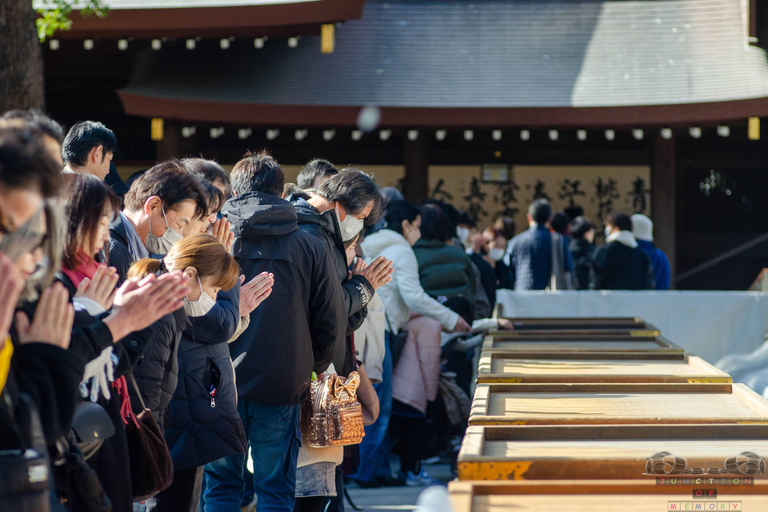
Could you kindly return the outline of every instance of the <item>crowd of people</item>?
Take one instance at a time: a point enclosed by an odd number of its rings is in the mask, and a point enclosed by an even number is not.
[[[527,214],[529,229],[511,239],[502,258],[510,272],[504,276],[509,279],[510,289],[525,290],[669,290],[671,276],[669,260],[663,251],[655,246],[653,240],[653,224],[650,218],[642,214],[607,213],[604,223],[604,245],[598,248],[595,244],[596,226],[582,214],[572,218],[564,211],[554,212],[546,199],[532,201]]]
[[[650,219],[616,214],[607,219],[606,246],[594,249],[594,226],[582,216],[564,223],[545,201],[534,201],[529,212],[530,229],[516,236],[514,220],[503,216],[481,233],[466,213],[438,200],[413,205],[395,188],[380,189],[373,177],[358,168],[339,169],[326,160],[313,160],[302,169],[296,184],[286,183],[280,164],[266,152],[247,153],[228,174],[216,161],[189,157],[161,162],[123,184],[111,161],[118,147],[114,133],[102,124],[85,120],[65,133],[55,121],[35,111],[11,111],[0,117],[0,473],[0,510],[233,512],[255,503],[259,511],[343,511],[344,486],[428,485],[436,481],[421,468],[421,461],[441,454],[452,457],[467,422],[475,350],[486,330],[512,328],[493,314],[497,289],[659,289],[669,285],[668,263],[652,242]],[[312,381],[334,373],[345,378],[355,372],[360,376],[358,392],[366,433],[360,445],[311,448],[304,440],[302,412]],[[390,453],[400,458],[399,471],[392,472]]]

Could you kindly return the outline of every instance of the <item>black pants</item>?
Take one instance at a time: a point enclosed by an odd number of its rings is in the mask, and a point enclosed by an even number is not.
[[[174,476],[172,484],[169,488],[159,493],[151,499],[147,501],[147,512],[197,512],[199,507],[202,480],[204,465],[196,468],[190,468],[174,472]]]

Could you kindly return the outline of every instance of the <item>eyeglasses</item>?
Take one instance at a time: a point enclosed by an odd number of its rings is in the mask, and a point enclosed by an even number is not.
[[[1,209],[0,211],[0,233],[5,234],[10,234],[18,230],[18,227],[9,219],[7,219],[3,214]]]

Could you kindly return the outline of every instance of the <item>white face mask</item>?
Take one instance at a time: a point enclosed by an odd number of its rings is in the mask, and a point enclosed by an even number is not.
[[[467,241],[469,236],[470,232],[469,228],[461,227],[457,227],[456,232],[458,237],[462,244],[466,244]]]
[[[341,240],[347,242],[355,238],[363,228],[364,224],[364,221],[356,218],[352,215],[348,213],[343,221],[340,220],[340,214],[337,207],[335,210],[337,218],[339,221]]]
[[[605,226],[605,227],[604,231],[606,239],[611,233],[611,227],[609,226]]]
[[[501,248],[492,248],[491,250],[490,248],[488,255],[492,260],[497,262],[501,260],[504,256],[505,252],[505,250]]]
[[[152,234],[151,225],[151,216],[149,222],[149,232],[145,244],[146,249],[151,253],[159,255],[165,255],[169,253],[174,244],[183,239],[183,235],[169,227],[165,213],[163,208],[161,206],[163,215],[167,229],[160,238]]]
[[[188,316],[193,317],[198,317],[205,316],[212,309],[216,302],[214,298],[212,298],[203,290],[199,275],[198,276],[198,282],[200,287],[201,295],[197,301],[191,301],[185,297],[184,300],[184,309]]]

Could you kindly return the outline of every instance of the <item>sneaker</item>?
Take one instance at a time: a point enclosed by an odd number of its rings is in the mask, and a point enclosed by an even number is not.
[[[409,471],[406,476],[406,480],[405,485],[411,487],[424,487],[434,485],[438,485],[441,483],[440,480],[431,478],[426,471],[422,471],[418,475],[413,473]]]
[[[432,485],[440,485],[441,483],[440,479],[433,478],[424,470],[422,470],[417,476],[425,483],[423,484],[428,486]]]
[[[406,480],[405,485],[409,487],[421,487],[425,485],[419,477],[412,472],[408,471],[406,476]]]

